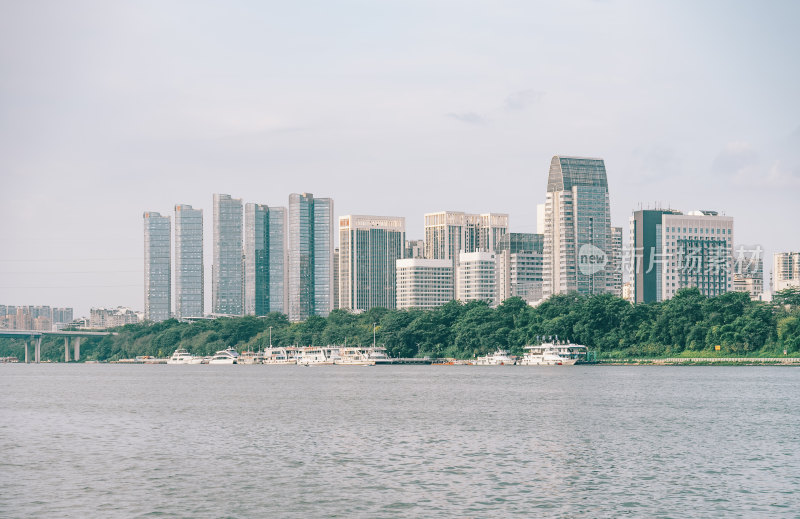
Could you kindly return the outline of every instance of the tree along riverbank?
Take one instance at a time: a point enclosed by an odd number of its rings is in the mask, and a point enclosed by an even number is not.
[[[518,298],[510,298],[494,309],[483,302],[462,303],[454,301],[434,310],[391,310],[377,308],[358,314],[336,309],[326,318],[314,316],[301,323],[290,323],[285,315],[275,313],[262,317],[251,316],[184,322],[173,319],[157,323],[140,323],[115,329],[118,335],[85,339],[81,345],[82,360],[113,360],[145,356],[168,357],[176,348],[185,348],[193,354],[208,355],[230,346],[240,351],[262,349],[269,346],[270,334],[273,346],[346,344],[367,346],[373,343],[373,324],[377,343],[386,347],[391,357],[472,358],[501,348],[521,356],[524,346],[552,336],[588,346],[601,362],[676,357],[767,357],[800,356],[800,290],[790,289],[777,294],[773,303],[751,301],[746,293],[731,292],[707,299],[695,287],[679,291],[672,299],[665,302],[635,305],[612,295],[583,296],[572,294],[554,296],[533,308]],[[58,362],[64,359],[63,339],[45,337],[42,344],[42,359]],[[17,339],[0,339],[0,357],[14,356],[24,359],[24,343]]]

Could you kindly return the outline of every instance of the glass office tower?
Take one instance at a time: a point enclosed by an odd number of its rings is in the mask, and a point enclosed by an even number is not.
[[[212,276],[212,310],[215,314],[232,315],[243,315],[243,302],[243,253],[242,240],[243,236],[242,205],[241,199],[234,199],[226,194],[213,194],[213,253]]]
[[[602,159],[554,156],[551,161],[548,179],[545,212],[543,287],[543,297],[575,291],[586,295],[608,292],[610,278],[606,264],[611,253],[612,239],[610,221],[610,205],[605,165]]]
[[[178,204],[174,206],[175,218],[174,240],[175,244],[175,290],[176,302],[175,315],[178,319],[190,317],[202,317],[204,313],[204,269],[203,246],[203,211],[186,204]]]
[[[302,321],[312,315],[327,316],[333,307],[333,200],[329,198],[314,198],[311,193],[295,194],[289,196],[288,277],[288,315],[291,321]]]
[[[244,291],[245,303],[245,314],[262,316],[272,312],[285,312],[285,301],[286,209],[281,207],[272,208],[261,204],[247,203],[245,207],[245,232],[244,265],[245,287]]]
[[[145,301],[145,319],[156,322],[165,320],[170,318],[171,304],[171,295],[170,242],[171,224],[169,216],[162,216],[156,212],[145,212],[143,216],[144,220],[144,279]]]
[[[396,309],[396,260],[403,258],[405,243],[405,219],[401,217],[392,217],[353,215],[339,217],[340,240],[339,257],[339,307],[352,310],[368,310],[374,307]]]

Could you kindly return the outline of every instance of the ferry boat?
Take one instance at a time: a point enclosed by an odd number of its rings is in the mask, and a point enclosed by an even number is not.
[[[250,351],[246,351],[241,353],[237,360],[237,364],[263,364],[263,355],[261,351],[256,352]]]
[[[392,364],[392,359],[387,356],[386,347],[374,346],[365,349],[364,352],[366,356],[370,361],[374,361],[374,365],[383,364]]]
[[[167,360],[166,364],[196,364],[200,362],[194,362],[196,358],[202,360],[201,358],[197,358],[191,354],[185,349],[181,348],[175,350],[171,357]]]
[[[341,348],[339,351],[339,358],[333,362],[338,365],[350,365],[371,366],[375,365],[375,359],[370,359],[366,353],[357,348],[351,348]]]
[[[520,361],[519,365],[573,365],[580,361],[585,361],[587,356],[587,347],[571,343],[565,344],[544,343],[540,345],[523,347],[528,350]]]
[[[489,355],[482,357],[477,357],[474,365],[490,365],[494,366],[499,365],[514,365],[516,361],[510,356],[506,350],[499,349],[491,355]]]
[[[302,348],[298,351],[296,363],[299,365],[311,366],[310,365],[334,365],[334,360],[326,355],[323,348],[315,347],[308,347],[306,348]]]
[[[208,361],[208,364],[237,364],[239,355],[237,351],[232,348],[227,348],[229,349],[217,351],[213,357]]]
[[[290,356],[286,348],[268,348],[263,352],[262,364],[278,364],[282,365],[291,364],[296,364],[296,358]]]

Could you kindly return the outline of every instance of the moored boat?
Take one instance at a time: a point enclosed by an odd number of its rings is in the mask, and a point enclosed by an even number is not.
[[[520,365],[573,365],[580,361],[585,361],[587,356],[587,347],[575,344],[564,344],[544,343],[544,344],[533,346],[527,346],[523,349],[528,350],[519,362]]]
[[[475,365],[490,365],[494,366],[503,365],[514,365],[516,361],[510,356],[506,350],[499,349],[491,355],[476,358]]]
[[[208,361],[208,364],[215,364],[219,365],[226,364],[237,364],[239,355],[237,351],[232,348],[227,348],[229,349],[217,351],[213,357]]]
[[[191,354],[185,349],[180,348],[175,350],[171,357],[165,362],[168,364],[189,364],[200,363],[193,361],[197,358]]]

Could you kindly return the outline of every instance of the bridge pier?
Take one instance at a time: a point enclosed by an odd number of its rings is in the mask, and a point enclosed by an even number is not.
[[[29,357],[28,340],[24,341],[25,347],[25,363],[28,364],[29,362]]]
[[[40,336],[35,339],[35,361],[37,364],[40,363],[41,359],[41,336]]]
[[[74,361],[78,361],[80,357],[80,349],[81,337],[78,336],[74,338]]]
[[[70,361],[69,350],[69,338],[65,336],[64,338],[65,358],[65,362],[69,362]]]

